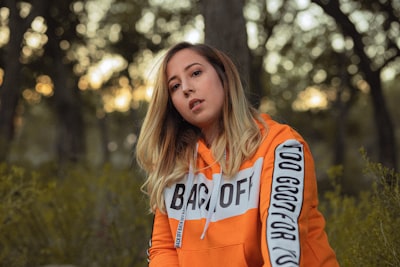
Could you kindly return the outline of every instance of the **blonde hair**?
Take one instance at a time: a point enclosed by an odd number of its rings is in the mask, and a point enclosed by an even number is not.
[[[258,112],[250,106],[246,98],[236,66],[223,52],[204,44],[192,44],[183,41],[168,50],[158,70],[152,98],[140,132],[136,149],[136,155],[139,166],[146,171],[148,176],[142,187],[143,191],[149,195],[151,212],[159,209],[165,212],[164,195],[164,189],[182,179],[187,172],[194,155],[196,143],[201,137],[201,130],[185,121],[172,104],[167,85],[166,70],[169,60],[178,52],[183,49],[190,49],[206,59],[215,69],[223,85],[225,95],[221,119],[221,132],[211,145],[211,150],[217,162],[221,164],[225,176],[231,177],[237,173],[243,161],[253,155],[262,141],[263,137],[257,124],[257,120],[266,127]],[[226,150],[227,158],[224,156]]]

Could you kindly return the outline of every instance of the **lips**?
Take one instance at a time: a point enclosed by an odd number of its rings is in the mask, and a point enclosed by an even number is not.
[[[189,103],[189,107],[191,110],[195,108],[195,107],[203,102],[203,100],[199,99],[192,99]]]

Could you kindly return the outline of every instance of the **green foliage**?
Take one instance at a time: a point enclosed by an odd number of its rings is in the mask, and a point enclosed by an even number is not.
[[[151,226],[151,216],[147,214],[146,202],[140,190],[141,179],[131,171],[118,171],[108,167],[96,171],[77,167],[70,169],[62,179],[54,175],[48,169],[38,172],[29,172],[20,167],[1,165],[0,173],[0,266],[14,267],[35,266],[42,266],[50,264],[71,264],[75,266],[146,266],[145,252]]]
[[[145,252],[151,228],[151,216],[147,214],[147,206],[146,199],[140,191],[141,177],[133,171],[116,170],[108,166],[98,170],[92,170],[75,166],[64,172],[63,179],[56,175],[52,167],[48,167],[35,171],[29,171],[24,168],[2,164],[0,168],[0,267],[28,267],[45,266],[51,264],[69,264],[73,266],[102,266],[134,267],[147,266]],[[326,228],[331,244],[335,251],[342,267],[400,266],[400,232],[397,228],[400,223],[400,175],[378,163],[371,162],[364,156],[365,165],[364,173],[360,179],[369,179],[373,185],[370,190],[360,193],[357,197],[344,195],[341,186],[338,182],[344,171],[342,166],[332,167],[328,173],[332,180],[334,189],[327,192],[321,202],[321,208],[326,217],[327,223]]]
[[[400,266],[400,231],[397,229],[400,224],[400,189],[399,191],[400,174],[386,168],[379,163],[370,162],[364,153],[364,159],[366,163],[364,170],[364,177],[359,179],[368,178],[372,180],[372,186],[369,191],[360,193],[358,197],[343,196],[341,187],[336,181],[342,171],[341,167],[332,168],[329,173],[334,185],[334,190],[326,193],[321,205],[326,217],[327,223],[326,227],[330,242],[336,253],[341,266],[348,267],[365,266],[363,267],[390,266]]]

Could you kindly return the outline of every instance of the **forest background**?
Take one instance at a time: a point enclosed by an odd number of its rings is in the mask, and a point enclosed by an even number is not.
[[[152,90],[152,75],[159,59],[168,47],[180,41],[205,42],[224,50],[238,65],[251,103],[262,111],[296,128],[309,143],[315,159],[322,209],[327,218],[327,231],[342,266],[400,266],[400,235],[394,226],[400,221],[400,196],[398,184],[398,153],[400,145],[400,89],[400,2],[395,0],[331,0],[223,0],[219,1],[171,0],[96,0],[66,1],[34,0],[30,1],[0,0],[0,266],[45,266],[51,264],[69,264],[75,266],[145,266],[145,251],[151,228],[151,216],[147,214],[147,201],[139,189],[144,177],[134,162],[134,147]]]

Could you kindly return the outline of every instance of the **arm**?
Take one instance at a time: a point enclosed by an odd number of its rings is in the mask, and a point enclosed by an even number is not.
[[[322,216],[317,210],[318,201],[313,159],[308,147],[298,134],[292,131],[290,139],[282,140],[282,135],[279,142],[271,147],[265,158],[260,197],[260,214],[262,226],[262,250],[265,266],[338,266],[333,252],[328,243],[324,228],[324,220]]]
[[[154,217],[153,228],[151,240],[150,245],[148,252],[149,267],[179,267],[178,258],[176,250],[174,247],[173,237],[172,236],[168,216],[164,214],[157,210]]]

